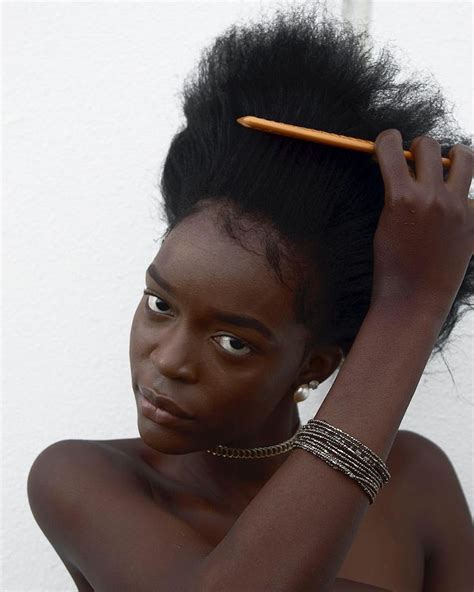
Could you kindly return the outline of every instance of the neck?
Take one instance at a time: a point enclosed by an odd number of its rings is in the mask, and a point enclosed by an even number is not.
[[[269,457],[252,459],[232,458],[212,455],[204,450],[182,455],[177,458],[180,465],[180,472],[182,476],[192,480],[193,484],[206,489],[208,493],[217,498],[225,498],[231,496],[242,497],[250,501],[263,486],[286,460],[291,453],[291,449],[284,453]],[[255,434],[247,436],[238,440],[219,442],[219,444],[234,448],[246,448],[264,447],[279,444],[291,438],[297,430],[300,424],[299,412],[295,403],[284,413],[272,414]]]

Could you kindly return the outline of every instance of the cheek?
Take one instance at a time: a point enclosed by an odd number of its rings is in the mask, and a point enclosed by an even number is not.
[[[219,426],[226,425],[226,433],[234,435],[241,434],[242,430],[252,430],[254,426],[259,424],[261,417],[267,415],[270,407],[264,396],[259,393],[254,393],[254,396],[249,396],[248,391],[245,395],[240,392],[232,393],[232,398],[228,405],[222,407],[219,412],[220,415]]]
[[[299,358],[295,356],[293,351],[287,354],[281,355],[263,377],[261,387],[263,391],[272,393],[271,398],[279,400],[285,396],[295,380],[298,369]]]
[[[240,423],[247,424],[252,423],[252,419],[258,419],[265,415],[274,407],[278,394],[278,384],[269,379],[267,373],[263,372],[253,377],[253,380],[238,381],[238,386],[228,393],[229,397],[229,413]]]
[[[129,350],[130,360],[135,359],[139,356],[139,352],[143,349],[145,345],[144,338],[145,333],[143,323],[143,314],[141,310],[141,305],[139,305],[135,311],[132,321],[131,325],[129,341]]]
[[[287,394],[294,380],[298,365],[298,360],[292,352],[284,353],[279,352],[278,356],[267,354],[260,364],[240,368],[233,377],[231,372],[222,377],[219,388],[226,389],[229,393],[229,398],[237,408],[236,413],[241,414],[243,408],[251,412],[262,413],[270,409]],[[234,382],[237,388],[232,388],[232,395],[230,395],[229,386],[233,386]]]
[[[241,418],[259,408],[265,400],[265,394],[263,384],[265,374],[254,369],[249,369],[241,367],[237,369],[228,368],[224,371],[222,367],[218,369],[214,366],[214,371],[208,365],[200,377],[202,381],[212,393],[212,398],[215,399],[215,409],[221,411],[227,418],[234,417]]]

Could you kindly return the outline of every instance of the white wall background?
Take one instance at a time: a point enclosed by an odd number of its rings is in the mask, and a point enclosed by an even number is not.
[[[26,491],[27,472],[37,455],[51,443],[64,439],[138,438],[134,397],[130,386],[128,342],[131,319],[143,289],[145,269],[160,247],[156,241],[162,229],[154,204],[158,174],[171,139],[182,119],[176,94],[198,58],[200,51],[230,24],[258,15],[261,8],[276,6],[275,2],[193,2],[12,2],[3,4],[3,221],[4,260],[3,323],[3,581],[2,590],[10,592],[75,590],[72,580],[30,513]],[[331,12],[338,15],[350,9],[369,18],[371,31],[377,42],[393,41],[408,68],[432,71],[453,103],[453,114],[466,132],[472,130],[472,5],[468,2],[328,2]],[[441,359],[428,366],[400,428],[419,432],[439,444],[452,460],[472,510],[474,506],[472,479],[472,318],[464,318],[446,355],[456,386]],[[317,410],[330,384],[303,404],[302,419],[306,422]]]

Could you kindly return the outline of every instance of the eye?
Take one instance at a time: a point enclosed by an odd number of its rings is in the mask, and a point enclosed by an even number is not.
[[[249,347],[245,342],[231,335],[218,335],[215,339],[224,339],[226,344],[230,344],[231,348],[220,346],[227,352],[236,355],[236,357],[244,357],[253,351],[253,348]],[[169,307],[167,303],[161,298],[145,289],[144,294],[148,296],[146,305],[148,309],[157,314],[164,314],[168,311],[163,311],[161,307]],[[153,307],[154,301],[159,301],[155,303]],[[155,310],[154,306],[158,307]]]
[[[146,303],[147,301],[147,307],[154,312],[158,313],[162,313],[167,312],[159,308],[155,310],[152,305],[153,301],[158,301],[158,304],[155,304],[155,306],[164,306],[169,308],[167,304],[164,300],[157,296],[145,290],[144,292],[148,297]]]
[[[240,357],[245,356],[251,353],[252,349],[239,339],[236,338],[229,335],[220,335],[216,337],[226,340],[228,344],[231,343],[233,348],[235,344],[240,344],[240,348],[239,346],[234,349],[227,350],[226,348],[222,348],[234,355],[237,351],[237,356]]]

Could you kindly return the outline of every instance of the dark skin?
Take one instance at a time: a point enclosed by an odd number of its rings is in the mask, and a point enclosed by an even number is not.
[[[299,386],[312,380],[325,381],[335,370],[343,359],[340,347],[322,347],[308,351],[309,331],[294,320],[290,264],[286,262],[286,287],[266,264],[258,236],[252,233],[246,235],[245,248],[217,228],[212,214],[220,206],[211,203],[206,209],[185,219],[169,233],[153,261],[160,274],[175,290],[171,295],[146,274],[147,294],[143,295],[133,319],[130,340],[130,358],[133,390],[137,399],[139,384],[167,395],[195,417],[182,428],[157,425],[138,411],[138,428],[142,440],[153,449],[173,456],[174,476],[184,483],[200,486],[217,499],[237,498],[246,505],[288,457],[290,452],[263,459],[245,460],[215,456],[205,451],[220,444],[240,448],[267,446],[285,441],[295,433],[299,424],[298,408],[292,397]],[[213,320],[211,310],[212,306],[227,312],[250,316],[262,322],[275,336],[274,343],[253,329],[240,327]]]
[[[252,474],[251,462],[209,456],[204,449],[222,442],[235,446],[267,445],[291,436],[294,427],[280,408],[294,409],[293,390],[302,382],[327,379],[339,362],[341,352],[314,350],[305,355],[304,328],[293,325],[284,286],[267,277],[263,259],[244,254],[232,240],[218,234],[209,215],[186,221],[172,232],[155,259],[163,276],[176,288],[173,298],[151,283],[147,286],[167,302],[152,298],[167,314],[145,318],[143,298],[133,321],[130,350],[133,385],[156,386],[197,417],[186,431],[165,429],[138,415],[141,439],[154,454],[156,470],[164,456],[186,487],[198,481],[203,491],[228,493],[243,500],[267,480],[266,487],[246,506],[242,503],[236,519],[214,527],[215,515],[208,512],[201,516],[178,504],[182,488],[158,480],[154,491],[150,471],[134,441],[61,441],[43,451],[33,465],[28,480],[28,495],[35,517],[82,590],[155,590],[158,581],[164,590],[229,590],[271,589],[271,581],[277,576],[282,590],[369,590],[368,582],[393,590],[422,589],[427,590],[472,590],[472,578],[468,570],[472,547],[472,528],[468,505],[451,464],[435,445],[414,434],[393,445],[398,428],[474,250],[474,211],[466,199],[472,172],[472,152],[457,145],[449,152],[453,162],[447,184],[442,183],[438,144],[429,138],[415,139],[416,183],[409,180],[397,130],[387,130],[377,137],[376,147],[386,186],[386,203],[375,238],[374,299],[349,356],[316,417],[345,429],[386,460],[393,476],[390,485],[378,494],[376,504],[367,512],[367,498],[354,483],[303,451],[259,461]],[[240,328],[222,326],[204,314],[212,304],[236,312],[251,312],[276,333],[278,345],[272,348]],[[242,343],[216,338],[223,333],[252,343],[261,353],[253,359],[220,352],[220,346],[242,352]]]

